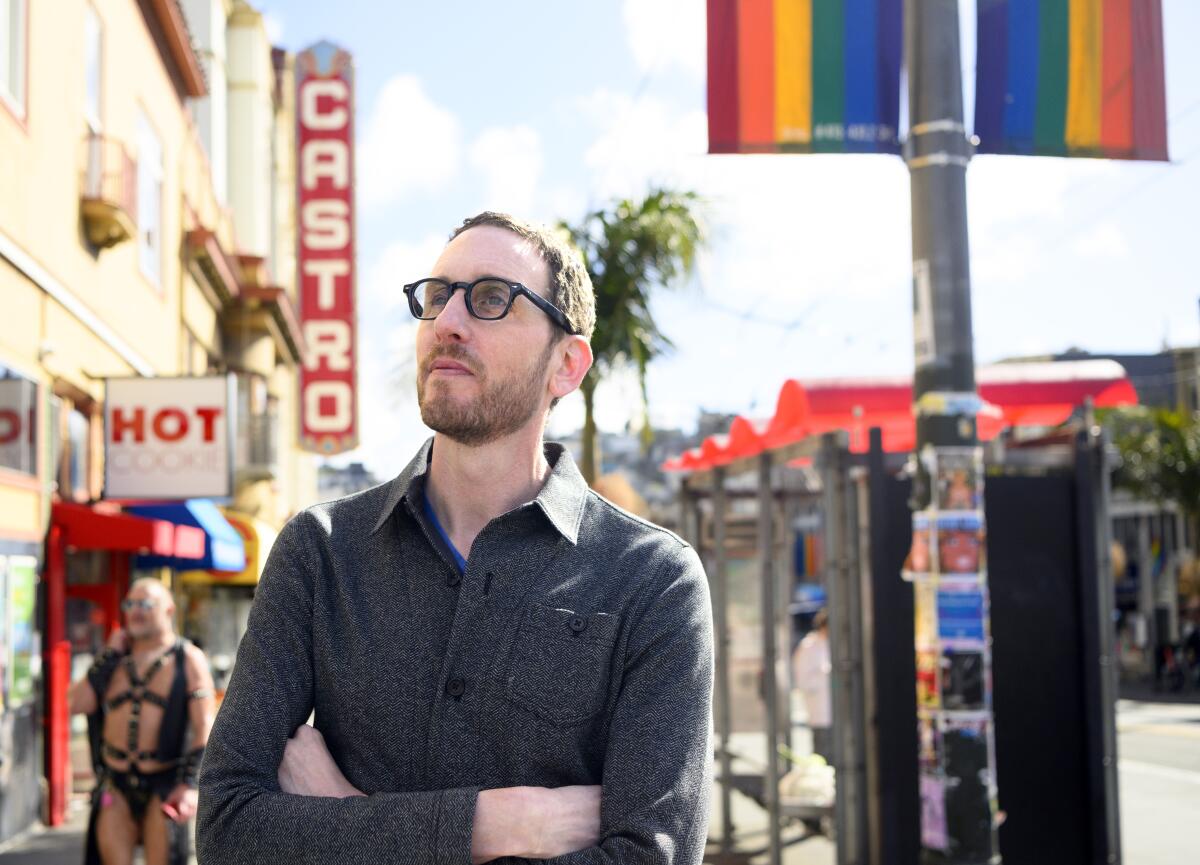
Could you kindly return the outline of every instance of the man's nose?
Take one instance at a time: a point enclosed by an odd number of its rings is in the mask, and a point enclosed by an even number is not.
[[[466,305],[466,295],[465,290],[457,290],[452,293],[446,305],[433,321],[435,333],[439,340],[452,341],[461,341],[465,339],[469,330],[471,317]]]

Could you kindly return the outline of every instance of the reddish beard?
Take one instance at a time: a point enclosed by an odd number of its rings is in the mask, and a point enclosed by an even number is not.
[[[423,422],[430,428],[450,439],[469,446],[481,446],[512,434],[524,427],[540,408],[545,394],[545,374],[556,340],[551,339],[543,352],[531,361],[527,369],[505,380],[494,380],[466,349],[454,344],[436,347],[420,362],[417,381],[418,401]],[[436,380],[431,388],[428,382],[433,363],[441,359],[452,360],[468,368],[478,384],[481,393],[472,398],[456,398],[451,392],[452,382]]]

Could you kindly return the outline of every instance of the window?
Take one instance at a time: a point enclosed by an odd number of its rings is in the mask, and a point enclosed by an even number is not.
[[[102,127],[101,120],[101,101],[102,31],[100,19],[94,8],[89,4],[85,9],[84,27],[85,91],[85,103],[84,110],[85,118],[92,133],[99,133]]]
[[[0,467],[29,475],[37,475],[37,436],[36,431],[37,409],[37,384],[0,365]]]
[[[161,144],[154,129],[144,114],[139,113],[137,139],[137,206],[139,259],[142,272],[156,288],[161,286],[162,242],[163,153]]]
[[[87,501],[90,497],[88,470],[89,466],[90,424],[88,416],[76,409],[71,409],[67,419],[67,437],[68,447],[66,471],[66,497],[81,501]]]
[[[26,29],[25,19],[27,0],[0,0],[0,100],[9,105],[20,118],[25,116]]]

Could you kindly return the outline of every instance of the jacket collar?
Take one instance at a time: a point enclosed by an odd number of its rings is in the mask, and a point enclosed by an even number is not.
[[[555,442],[547,442],[543,444],[545,457],[551,468],[550,474],[534,502],[557,531],[572,544],[577,544],[580,525],[589,489],[570,453],[563,445]],[[385,499],[371,534],[378,532],[401,502],[411,500],[416,507],[420,507],[435,439],[431,437],[423,445],[410,462],[387,486]]]

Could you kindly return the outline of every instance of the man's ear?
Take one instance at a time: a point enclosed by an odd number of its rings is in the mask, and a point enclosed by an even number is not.
[[[550,377],[549,388],[552,397],[556,399],[562,398],[577,389],[594,361],[590,345],[586,338],[576,335],[568,335],[561,340],[554,353],[558,363]]]

